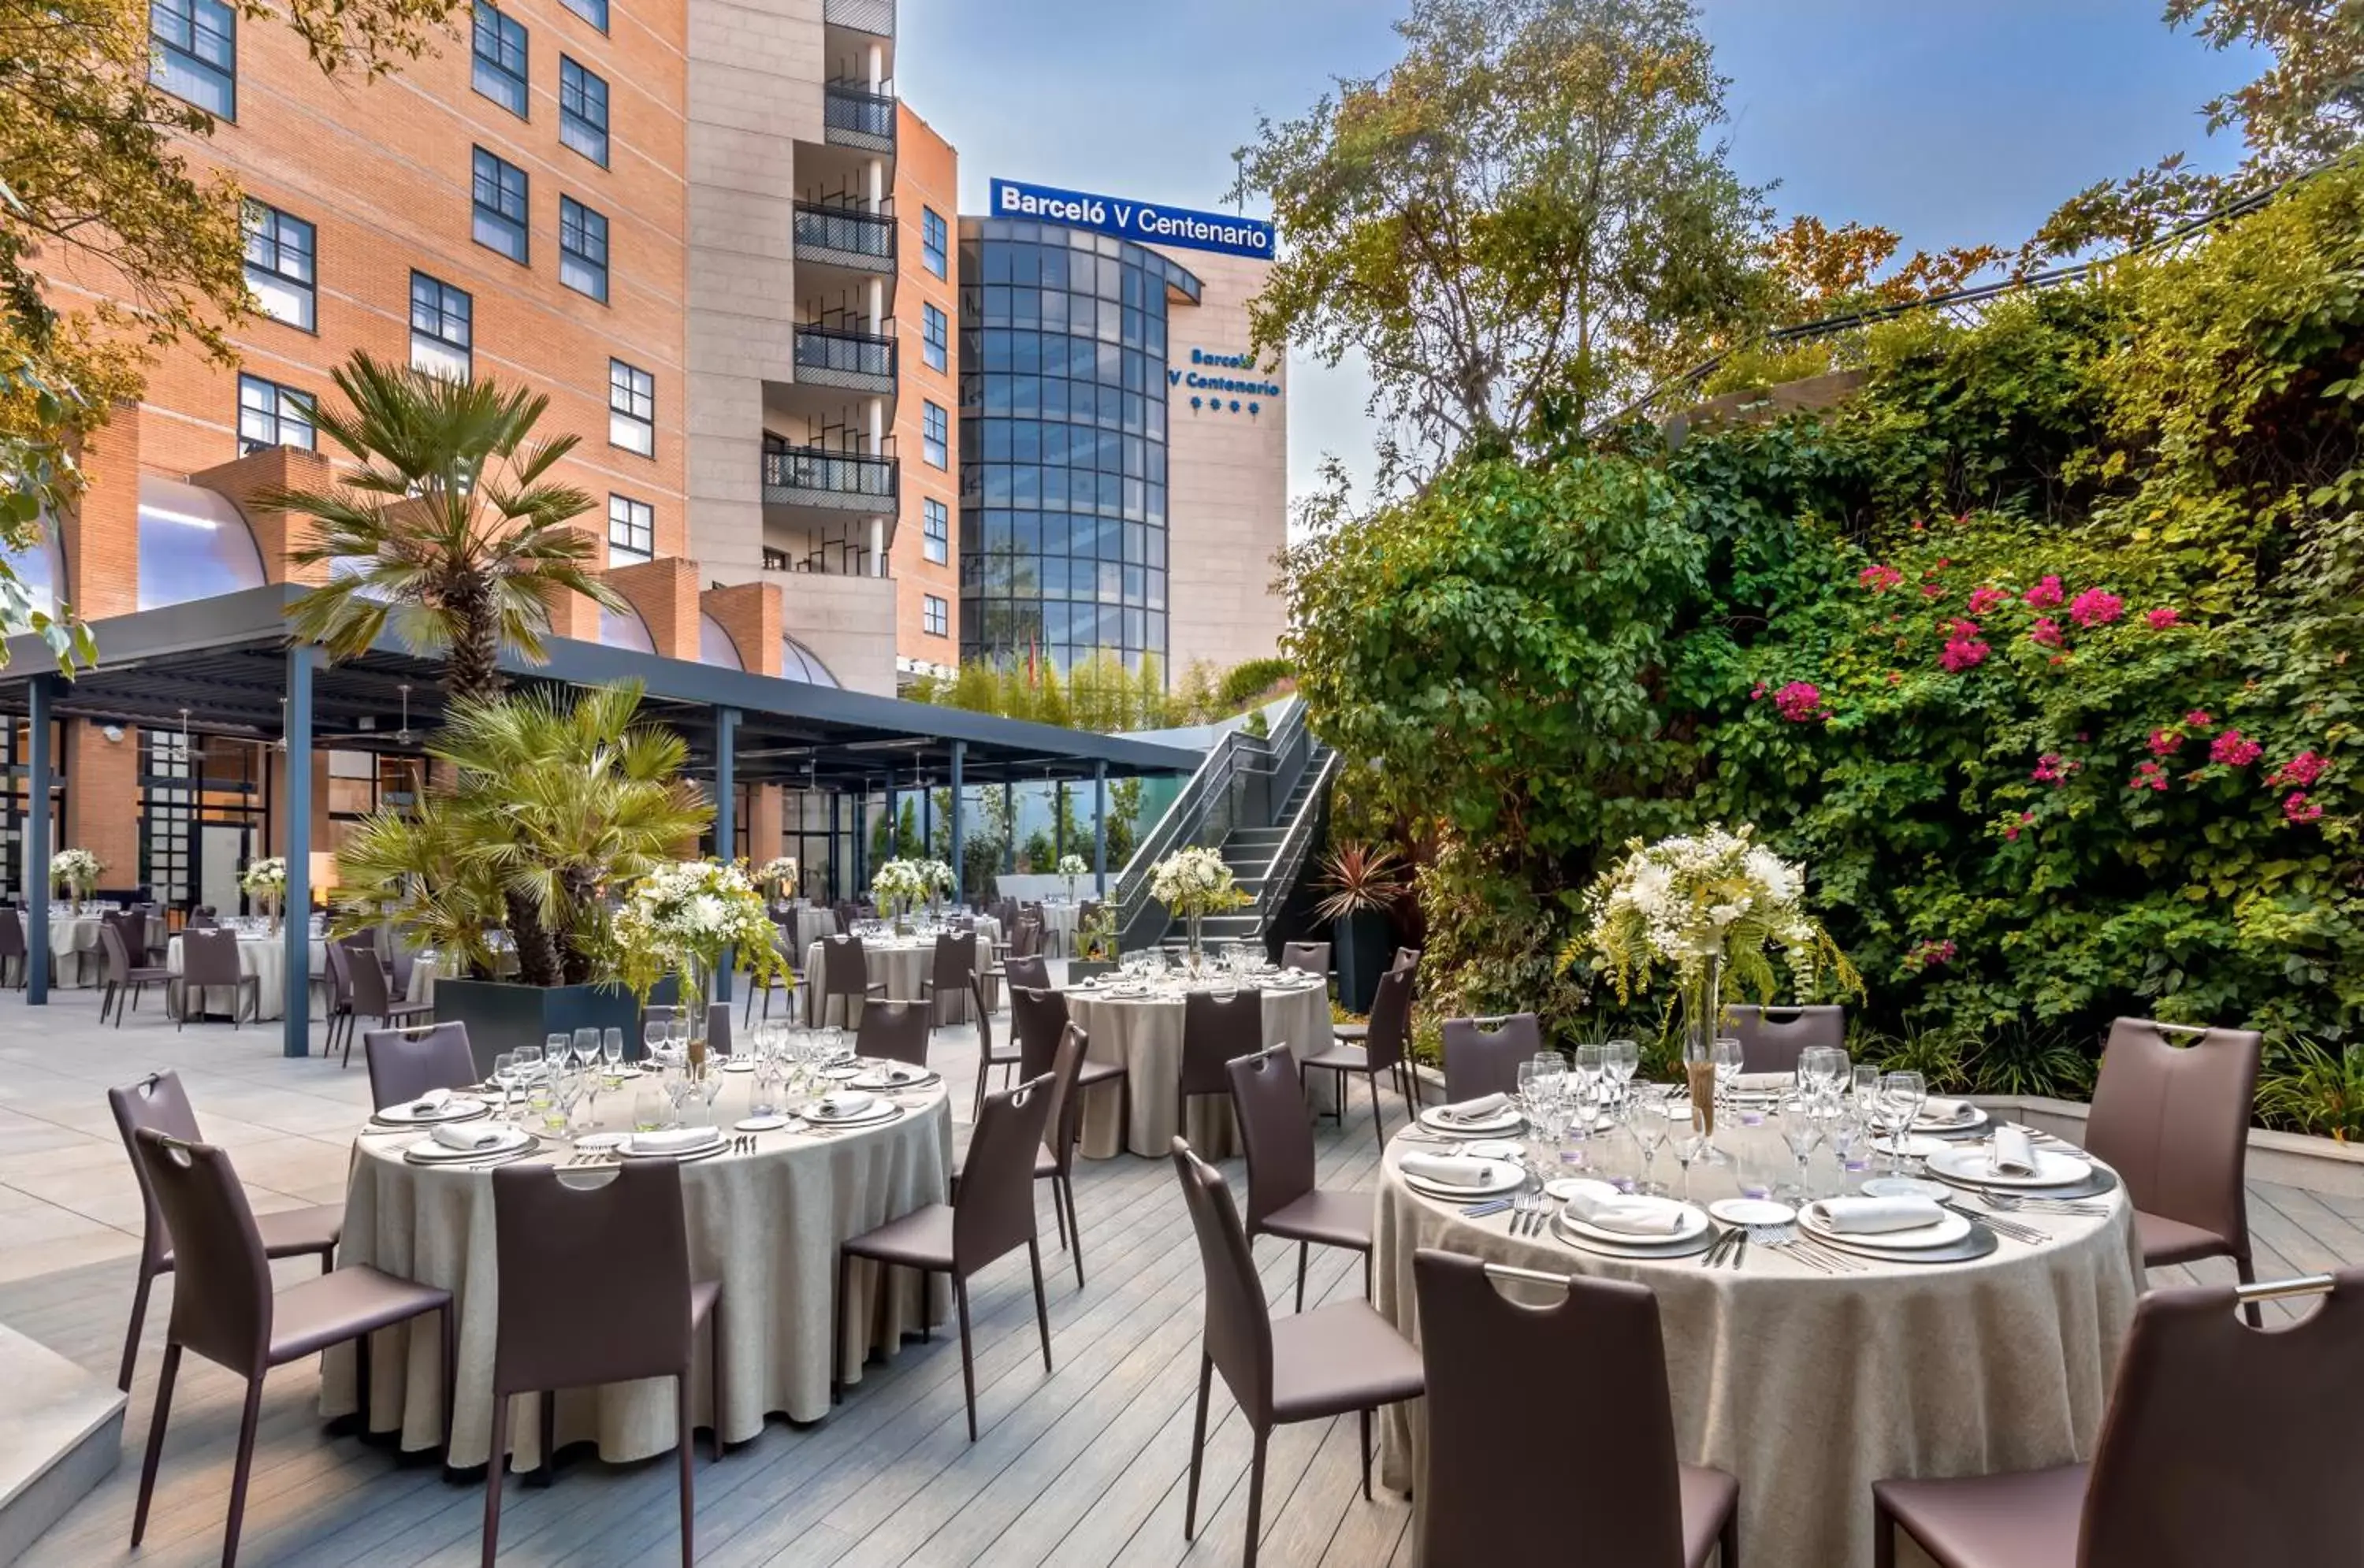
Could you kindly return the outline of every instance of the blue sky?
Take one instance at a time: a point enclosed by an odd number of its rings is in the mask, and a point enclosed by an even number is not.
[[[2182,149],[2202,168],[2237,161],[2236,143],[2205,137],[2199,105],[2256,73],[2251,59],[2217,53],[2159,21],[2159,0],[1985,0],[1944,6],[1914,0],[1707,0],[1702,22],[1730,87],[1732,157],[1744,178],[1770,183],[1779,211],[1887,225],[1912,248],[2021,240],[2068,193]],[[960,149],[963,211],[981,211],[993,175],[1210,208],[1232,182],[1233,149],[1252,138],[1258,117],[1299,114],[1339,75],[1374,75],[1397,57],[1390,24],[1404,7],[1388,0],[1199,0],[1185,6],[1112,0],[900,0],[898,90]],[[1353,370],[1291,365],[1291,494],[1306,491],[1325,451],[1366,471],[1366,386]]]

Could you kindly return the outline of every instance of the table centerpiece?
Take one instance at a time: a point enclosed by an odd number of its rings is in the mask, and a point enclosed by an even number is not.
[[[658,982],[669,972],[678,977],[680,1003],[689,1026],[691,1063],[704,1062],[708,1004],[734,953],[745,962],[753,984],[764,984],[789,971],[764,897],[742,863],[704,860],[660,865],[630,884],[610,927],[620,978],[643,1005]]]
[[[90,900],[106,864],[94,852],[83,848],[73,847],[59,851],[50,858],[50,872],[52,884],[64,884],[78,906]]]
[[[249,896],[261,904],[274,935],[279,929],[279,920],[287,885],[288,869],[284,857],[272,856],[251,861],[240,876],[240,886]]]
[[[1235,907],[1248,902],[1236,885],[1232,870],[1216,849],[1200,846],[1184,848],[1158,862],[1152,870],[1151,895],[1172,914],[1179,914],[1186,918],[1189,966],[1195,974],[1202,967],[1202,917]]]

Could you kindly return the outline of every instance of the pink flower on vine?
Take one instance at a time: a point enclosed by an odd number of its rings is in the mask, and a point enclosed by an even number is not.
[[[2165,758],[2179,751],[2183,741],[2183,737],[2169,728],[2159,728],[2151,732],[2147,744],[2148,749],[2155,757]]]
[[[1937,599],[1944,595],[1945,590],[1942,584],[1935,582],[1924,583],[1921,588],[1921,593],[1924,597],[1929,599]]]
[[[2031,640],[2041,646],[2055,648],[2062,646],[2064,641],[2062,628],[2052,617],[2045,617],[2036,619],[2031,627],[2028,635]]]
[[[2079,765],[2056,753],[2046,753],[2040,756],[2031,774],[2032,781],[2057,786],[2066,783],[2069,773]]]
[[[1957,949],[1952,940],[1928,940],[1920,943],[1908,957],[1907,963],[1916,969],[1924,969],[1948,963],[1957,956]]]
[[[1822,695],[1818,687],[1810,683],[1792,681],[1773,694],[1776,706],[1782,719],[1791,723],[1806,723],[1826,716],[1822,707]]]
[[[2035,819],[2035,813],[2023,811],[2016,818],[2006,822],[2003,828],[2003,836],[2007,841],[2017,841],[2024,829],[2034,823]]]
[[[1750,694],[1750,700],[1755,701],[1763,699],[1767,693],[1767,688],[1764,683],[1759,682],[1753,688]]]
[[[2023,595],[2023,602],[2031,608],[2041,609],[2056,606],[2062,603],[2063,594],[2059,578],[2055,575],[2046,575]]]
[[[2079,626],[2089,628],[2111,623],[2120,618],[2123,613],[2123,601],[2119,596],[2100,589],[2089,589],[2077,596],[2070,606],[2069,616]]]
[[[1945,645],[1939,659],[1940,667],[1949,673],[1959,673],[1977,666],[1987,658],[1990,651],[1990,645],[1973,636],[1963,636],[1958,631]]]
[[[2129,788],[2137,791],[2147,789],[2156,792],[2164,792],[2168,787],[2168,779],[2164,770],[2158,762],[2146,762],[2138,765],[2129,782]]]
[[[1899,585],[1902,580],[1902,573],[1891,565],[1881,563],[1864,569],[1858,579],[1861,585],[1875,593],[1883,593]]]
[[[2286,820],[2294,824],[2301,824],[2315,820],[2324,814],[2321,805],[2310,801],[2306,794],[2302,791],[2291,793],[2282,803],[2282,811]]]
[[[2293,757],[2275,770],[2268,782],[2276,785],[2312,786],[2328,768],[2328,760],[2307,749]]]
[[[2203,730],[2211,727],[2213,721],[2212,717],[2205,709],[2194,709],[2184,716],[2183,722],[2188,728]]]
[[[2008,596],[2004,592],[1990,585],[1985,585],[1973,590],[1968,597],[1967,607],[1972,617],[1985,616],[2007,600]]]
[[[2247,766],[2254,762],[2262,755],[2263,748],[2261,744],[2245,738],[2238,728],[2228,728],[2216,737],[2211,747],[2210,757],[2212,762],[2236,768]]]
[[[1886,678],[1887,684],[1892,686],[1900,684],[1902,679],[1901,672],[1891,670],[1887,673]]]
[[[2151,629],[2163,630],[2176,626],[2180,620],[2180,612],[2171,606],[2159,606],[2147,611],[2145,618]]]

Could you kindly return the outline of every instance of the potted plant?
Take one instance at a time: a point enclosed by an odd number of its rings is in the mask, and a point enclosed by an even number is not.
[[[385,923],[413,946],[436,950],[440,973],[434,994],[437,1018],[466,1022],[479,1066],[488,1070],[494,1054],[581,1027],[622,1028],[637,1048],[638,1006],[619,978],[607,896],[665,863],[708,824],[713,811],[684,772],[688,748],[676,733],[637,722],[640,687],[629,683],[566,696],[537,692],[459,703],[428,752],[452,766],[408,811],[380,810],[355,825],[340,851],[335,929],[341,934]],[[541,984],[507,942],[507,915],[513,901],[531,910],[537,932],[552,945],[551,983]],[[669,1000],[670,980],[650,989],[649,999]]]
[[[240,876],[240,885],[248,895],[262,906],[274,933],[278,930],[282,902],[285,895],[289,870],[284,857],[272,856],[251,861]]]
[[[68,848],[57,851],[50,859],[50,871],[52,884],[64,884],[77,906],[88,902],[106,866],[93,851],[80,848]]]
[[[1076,930],[1076,956],[1068,962],[1067,978],[1070,983],[1117,971],[1119,956],[1115,910],[1104,903],[1093,908],[1088,916],[1080,919]]]
[[[1408,894],[1401,861],[1393,850],[1347,842],[1324,856],[1319,885],[1327,891],[1315,906],[1315,917],[1331,923],[1341,1005],[1357,1015],[1369,1012],[1378,982],[1391,958],[1393,910]]]

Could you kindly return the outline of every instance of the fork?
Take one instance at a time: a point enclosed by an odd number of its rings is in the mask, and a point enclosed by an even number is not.
[[[1793,1226],[1754,1226],[1749,1228],[1750,1237],[1762,1246],[1773,1251],[1788,1252],[1808,1267],[1825,1273],[1833,1272],[1829,1264],[1797,1245],[1800,1239],[1797,1231]]]
[[[2100,1218],[2108,1216],[2109,1208],[2102,1205],[2067,1199],[2028,1197],[1980,1189],[1978,1195],[1983,1203],[2002,1212],[2008,1213],[2024,1209],[2030,1212]]]
[[[1994,1214],[1983,1214],[1964,1207],[1957,1202],[1948,1200],[1941,1206],[1963,1217],[1984,1224],[1999,1234],[2030,1245],[2047,1244],[2052,1239],[2049,1233],[2034,1227],[2007,1220]]]

